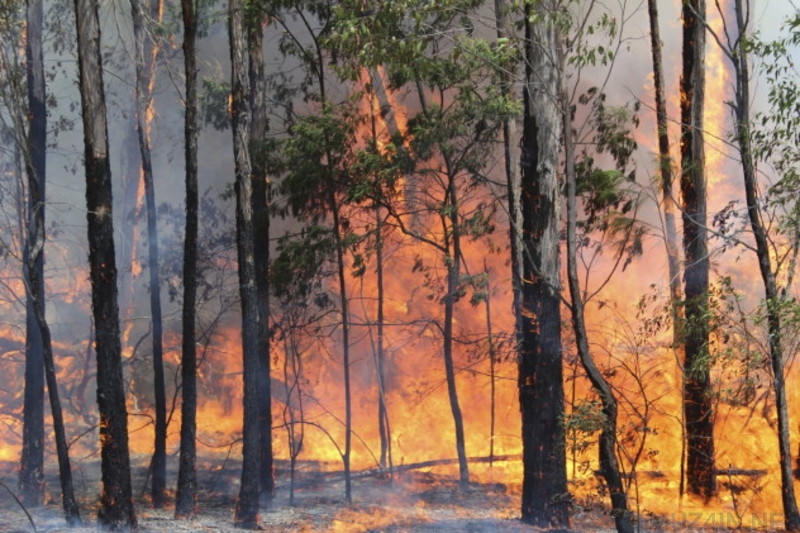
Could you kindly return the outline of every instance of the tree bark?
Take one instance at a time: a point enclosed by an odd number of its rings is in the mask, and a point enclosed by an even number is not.
[[[179,469],[175,513],[176,518],[183,519],[191,517],[195,511],[197,486],[196,457],[197,366],[196,338],[197,260],[198,221],[197,110],[197,70],[195,49],[197,22],[196,4],[191,0],[181,0],[181,6],[184,31],[183,51],[186,82],[184,136],[186,213],[184,247],[183,285],[181,381],[182,392]]]
[[[86,189],[90,274],[92,289],[92,305],[96,335],[95,344],[97,363],[97,396],[100,419],[100,435],[103,490],[99,515],[100,522],[110,527],[136,527],[136,518],[132,498],[126,410],[121,355],[116,263],[114,249],[114,234],[112,214],[112,188],[108,146],[105,97],[103,84],[98,5],[96,0],[75,0],[79,69],[85,151]]]
[[[160,0],[147,0],[144,6],[137,0],[131,0],[135,50],[135,63],[136,77],[135,88],[136,102],[135,113],[142,177],[144,186],[148,233],[149,290],[152,331],[152,358],[154,382],[155,415],[154,452],[152,458],[152,476],[151,495],[154,508],[161,508],[167,503],[166,484],[166,438],[167,428],[165,383],[163,363],[163,325],[160,294],[159,259],[157,218],[150,141],[150,123],[149,118],[152,114],[152,87],[158,48],[146,31],[145,9],[148,18],[158,23],[162,4]]]
[[[800,531],[800,514],[796,501],[793,480],[789,414],[785,386],[785,375],[783,359],[783,332],[780,311],[781,300],[770,255],[767,229],[763,222],[753,150],[751,143],[750,79],[746,37],[748,31],[743,0],[736,0],[735,5],[737,30],[739,36],[736,48],[731,51],[736,79],[736,90],[734,108],[736,120],[736,136],[742,163],[744,185],[748,216],[756,245],[756,250],[760,272],[765,291],[770,357],[778,423],[779,454],[781,477],[781,495],[784,512],[785,527],[787,531]]]
[[[628,501],[617,460],[617,425],[618,403],[610,385],[596,365],[591,353],[585,317],[584,299],[578,276],[577,193],[577,178],[575,168],[575,145],[572,133],[572,118],[569,103],[568,92],[565,86],[562,90],[562,110],[564,139],[567,194],[567,272],[570,297],[570,307],[577,351],[583,368],[595,392],[600,399],[605,420],[599,438],[599,466],[609,492],[616,528],[619,533],[633,533],[634,529],[628,505]],[[559,68],[562,72],[565,64],[563,45],[559,45]]]
[[[26,318],[26,364],[22,467],[20,473],[21,499],[24,505],[41,505],[44,492],[43,463],[44,430],[43,421],[43,400],[44,378],[46,378],[57,453],[63,507],[66,521],[71,525],[80,524],[80,515],[74,494],[66,434],[56,376],[50,331],[45,316],[44,258],[45,230],[47,124],[46,109],[46,87],[42,48],[43,8],[41,0],[32,0],[27,4],[26,48],[28,108],[28,141],[26,163],[26,172],[28,179],[28,218],[23,267],[27,295]]]
[[[673,335],[672,347],[678,360],[682,360],[682,337],[681,328],[683,323],[682,292],[680,277],[680,251],[678,243],[675,214],[677,210],[673,189],[672,161],[670,151],[667,109],[665,95],[665,88],[657,0],[648,0],[648,9],[651,34],[651,47],[653,66],[654,87],[659,155],[659,169],[661,181],[662,207],[664,216],[665,245],[667,254],[670,295],[670,305]],[[682,442],[679,489],[679,494],[683,496],[685,484],[685,464],[686,430],[685,421],[682,425]]]
[[[445,240],[445,249],[448,253],[445,259],[448,271],[447,278],[447,293],[444,301],[443,354],[445,366],[448,397],[454,422],[456,446],[459,468],[459,478],[461,486],[465,487],[469,481],[469,474],[462,412],[460,406],[457,392],[453,350],[454,334],[454,314],[460,276],[461,247],[459,214],[459,201],[456,189],[456,178],[453,167],[448,158],[444,156],[449,181],[446,193],[447,199],[445,203],[449,211],[449,222],[450,228],[444,228]]]
[[[270,367],[270,341],[269,306],[270,302],[269,271],[270,244],[269,181],[266,173],[261,146],[268,130],[266,85],[263,55],[263,16],[256,8],[246,14],[252,118],[250,125],[250,146],[252,157],[253,216],[255,233],[254,252],[258,301],[258,315],[259,393],[261,401],[259,406],[260,450],[260,492],[268,501],[274,497],[275,485],[273,466]]]
[[[685,318],[682,334],[684,345],[684,411],[687,439],[687,477],[688,491],[707,501],[716,494],[712,393],[710,379],[708,308],[709,264],[707,242],[706,181],[703,128],[705,77],[705,0],[691,0],[683,3],[683,69],[681,79],[681,187],[683,207],[683,223]]]
[[[235,164],[236,216],[236,234],[242,320],[242,340],[244,395],[243,402],[243,460],[240,491],[234,521],[237,527],[253,529],[259,526],[259,481],[260,477],[259,412],[261,401],[259,397],[259,316],[258,297],[254,251],[254,231],[252,173],[249,145],[250,119],[250,84],[248,68],[247,38],[245,32],[245,14],[242,0],[229,0],[229,28],[231,63],[232,115],[233,144]]]
[[[44,298],[44,254],[40,253],[31,264],[30,237],[23,250],[23,271],[27,282],[26,301],[26,337],[23,424],[23,442],[18,483],[21,500],[25,506],[36,507],[43,504],[45,491],[44,470],[44,362],[42,337],[35,310],[36,298]],[[43,8],[41,0],[28,0],[25,42],[28,108],[28,140],[25,159],[28,178],[28,205],[29,232],[33,232],[31,217],[39,217],[43,229],[45,216],[46,154],[47,131],[46,86],[44,74],[42,43],[43,19]],[[31,185],[38,186],[39,199],[32,198]],[[31,274],[36,274],[36,285],[31,278]],[[35,269],[35,273],[28,270]]]
[[[390,476],[393,468],[391,437],[391,429],[386,399],[386,387],[385,364],[386,357],[384,343],[385,312],[384,265],[383,240],[384,223],[380,205],[375,205],[376,229],[376,241],[375,245],[376,261],[376,277],[377,305],[376,328],[377,332],[376,361],[376,368],[378,391],[378,424],[381,447],[380,464],[382,468],[389,468]]]
[[[523,466],[522,503],[522,521],[540,527],[569,527],[565,432],[561,422],[564,412],[564,403],[560,309],[559,238],[560,200],[557,173],[560,140],[562,133],[559,103],[560,83],[557,65],[556,29],[550,18],[556,8],[553,2],[544,0],[533,5],[525,3],[525,59],[524,115],[522,138],[521,175],[522,236],[519,244],[523,259],[519,278],[522,282],[521,339],[518,382],[522,417]]]

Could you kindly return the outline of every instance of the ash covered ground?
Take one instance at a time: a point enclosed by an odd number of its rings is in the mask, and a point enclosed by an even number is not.
[[[391,478],[372,472],[354,473],[352,506],[345,503],[342,473],[324,471],[318,464],[303,463],[298,466],[293,502],[290,501],[288,472],[285,464],[279,464],[277,494],[272,503],[263,505],[261,512],[261,530],[275,532],[503,532],[527,532],[542,531],[519,522],[519,486],[495,482],[471,483],[465,488],[460,487],[456,477],[441,469],[405,470],[401,467]],[[239,464],[231,459],[205,462],[205,468],[199,469],[198,513],[192,520],[180,521],[173,520],[173,508],[153,509],[146,494],[147,458],[138,458],[133,474],[140,532],[235,532],[232,522],[239,477]],[[41,508],[23,510],[9,493],[16,488],[16,464],[0,462],[0,479],[5,486],[0,488],[0,532],[50,532],[93,533],[103,530],[96,522],[97,496],[100,490],[98,461],[84,461],[73,466],[76,492],[81,504],[83,527],[69,528],[63,519],[55,470],[47,472],[49,501]],[[613,521],[603,501],[598,500],[575,502],[572,519],[572,531],[579,532],[615,532]],[[732,524],[697,523],[688,516],[680,520],[648,514],[642,517],[639,530],[648,532],[687,531],[731,531]],[[170,471],[170,480],[174,485],[175,473]],[[740,531],[751,531],[744,526]]]

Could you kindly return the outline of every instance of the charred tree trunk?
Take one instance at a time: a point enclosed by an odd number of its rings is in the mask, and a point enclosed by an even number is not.
[[[252,173],[254,233],[254,252],[258,301],[258,315],[259,393],[261,401],[259,406],[260,450],[260,492],[265,498],[270,500],[274,497],[275,487],[273,467],[270,363],[269,282],[269,238],[270,234],[269,185],[261,147],[268,129],[263,52],[263,18],[256,8],[246,15],[249,60],[250,92],[252,115],[250,126],[250,146],[252,157]]]
[[[181,0],[184,35],[183,48],[186,83],[184,135],[186,216],[185,227],[183,274],[183,285],[181,381],[182,392],[179,469],[176,499],[175,517],[183,519],[188,518],[194,514],[197,488],[196,463],[197,362],[196,342],[197,256],[198,224],[197,108],[197,71],[195,46],[197,22],[196,4],[192,0]]]
[[[245,32],[245,11],[241,0],[229,0],[229,28],[231,63],[232,114],[233,143],[235,163],[236,216],[237,250],[242,319],[243,378],[244,382],[243,457],[241,484],[234,522],[237,527],[253,529],[258,527],[259,515],[260,446],[259,413],[261,401],[259,397],[259,316],[258,297],[254,251],[253,180],[249,147],[250,117],[250,84],[248,68],[247,38]]]
[[[23,424],[23,443],[18,483],[21,500],[25,506],[34,507],[43,505],[45,489],[44,472],[44,363],[42,334],[36,318],[35,303],[36,298],[44,298],[44,253],[40,254],[31,261],[30,237],[26,242],[23,254],[23,269],[27,285],[26,304],[26,334]],[[47,136],[46,84],[44,74],[42,45],[43,9],[41,0],[27,0],[27,11],[25,49],[26,59],[28,110],[28,142],[25,160],[28,177],[28,210],[29,225],[34,222],[30,217],[39,216],[43,232],[45,215],[46,144]],[[39,199],[34,199],[30,185],[38,185]],[[34,286],[31,274],[35,275],[37,281]],[[34,228],[28,227],[30,233]]]
[[[687,440],[687,490],[707,501],[716,494],[715,457],[714,452],[712,395],[710,377],[708,307],[709,265],[706,222],[706,181],[703,128],[705,75],[705,0],[691,0],[683,3],[683,69],[681,77],[681,188],[683,207],[683,223],[685,319],[682,329],[684,348],[684,412]]]
[[[525,3],[525,63],[524,116],[522,137],[521,176],[522,235],[519,244],[523,259],[521,267],[522,299],[519,321],[521,325],[518,386],[522,419],[523,465],[522,504],[522,521],[540,527],[569,527],[565,432],[561,422],[564,412],[564,402],[560,311],[559,226],[560,199],[557,172],[561,131],[561,110],[558,104],[560,85],[557,63],[556,28],[550,18],[555,9],[552,1],[542,1],[535,4]]]
[[[755,242],[759,268],[765,291],[770,357],[778,423],[779,454],[781,477],[781,493],[786,531],[800,531],[800,513],[797,506],[793,482],[789,414],[785,386],[785,375],[783,357],[783,332],[780,313],[780,296],[770,254],[767,229],[764,224],[758,194],[758,186],[754,155],[751,143],[750,79],[746,37],[748,29],[743,0],[736,0],[735,6],[738,35],[736,48],[731,51],[736,79],[736,90],[734,108],[736,120],[736,139],[741,157],[745,192],[748,215]]]
[[[136,527],[136,518],[132,498],[130,464],[128,444],[127,419],[121,356],[119,314],[116,283],[117,279],[112,212],[112,188],[108,146],[105,97],[103,84],[98,5],[96,0],[75,0],[79,69],[85,151],[86,193],[92,306],[96,333],[95,347],[97,362],[97,396],[100,419],[100,438],[103,490],[99,519],[103,524],[112,527]]]
[[[62,497],[62,505],[67,523],[72,526],[80,524],[80,513],[74,494],[69,452],[57,381],[50,329],[45,317],[44,293],[33,295],[33,302],[37,323],[41,333],[45,372],[50,403],[59,469],[59,475]],[[37,257],[43,253],[43,249],[45,237],[43,219],[31,223],[31,232],[28,244],[33,250],[28,268],[30,273],[29,278],[31,286],[43,284],[35,267]],[[35,189],[36,185],[32,184],[31,190]],[[33,214],[32,218],[41,216]],[[44,208],[40,205],[39,210]]]
[[[161,508],[167,503],[166,484],[166,442],[167,424],[165,383],[163,363],[163,326],[160,293],[159,258],[157,219],[150,140],[150,124],[148,118],[152,113],[152,86],[154,79],[155,62],[158,50],[151,36],[147,35],[144,8],[147,12],[147,17],[156,22],[160,20],[161,0],[146,0],[145,7],[137,0],[131,0],[135,53],[136,80],[135,84],[136,106],[136,126],[145,196],[148,232],[149,288],[152,331],[152,357],[154,382],[155,415],[154,452],[152,458],[152,478],[151,495],[154,508]]]
[[[681,328],[683,321],[683,311],[681,306],[682,294],[680,279],[680,254],[676,227],[675,214],[677,210],[673,189],[672,161],[670,151],[664,76],[657,4],[657,0],[648,0],[648,9],[651,34],[651,49],[652,55],[658,144],[659,150],[659,167],[664,219],[665,240],[668,262],[671,316],[673,328],[673,347],[679,359],[682,346]],[[682,437],[679,494],[683,496],[685,483],[686,423],[681,427]]]
[[[79,509],[75,500],[66,434],[56,376],[51,337],[45,314],[44,258],[45,230],[47,124],[46,109],[46,87],[42,48],[43,8],[41,0],[34,0],[27,3],[26,47],[28,110],[29,117],[26,168],[28,187],[28,218],[23,267],[27,295],[26,318],[26,364],[22,467],[20,473],[20,485],[23,504],[30,506],[43,504],[44,484],[43,471],[44,417],[43,392],[46,378],[58,460],[63,509],[67,523],[73,525],[80,523]]]

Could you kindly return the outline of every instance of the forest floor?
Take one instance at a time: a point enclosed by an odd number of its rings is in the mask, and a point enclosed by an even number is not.
[[[376,475],[356,474],[353,484],[353,505],[344,503],[344,484],[340,475],[307,468],[298,474],[292,503],[289,498],[288,473],[279,467],[279,483],[275,499],[261,510],[262,530],[272,532],[335,532],[339,533],[372,532],[532,532],[541,530],[522,524],[519,519],[519,485],[511,486],[500,483],[471,483],[463,490],[456,479],[443,473],[421,470],[406,470],[395,474],[392,480]],[[183,532],[234,532],[232,521],[239,476],[238,467],[232,460],[199,469],[198,512],[193,520],[179,521],[173,520],[173,508],[153,510],[142,488],[146,486],[147,467],[133,469],[139,529],[142,533]],[[96,504],[99,491],[99,463],[84,462],[74,467],[76,495],[80,501],[84,526],[70,529],[64,521],[59,502],[55,472],[48,472],[48,486],[52,495],[44,507],[24,510],[7,491],[16,489],[16,465],[0,462],[0,532],[46,532],[95,533],[102,530],[96,523]],[[732,525],[711,522],[699,516],[668,517],[649,515],[641,519],[640,532],[731,531]],[[572,531],[604,533],[615,531],[613,520],[605,506],[600,501],[573,506]],[[756,531],[741,527],[738,531]]]

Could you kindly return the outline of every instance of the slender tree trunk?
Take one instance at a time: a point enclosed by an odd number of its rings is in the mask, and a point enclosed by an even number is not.
[[[567,272],[570,297],[570,308],[576,344],[581,364],[602,404],[602,410],[605,420],[599,439],[599,466],[609,492],[616,528],[619,533],[633,533],[634,529],[631,519],[627,498],[617,459],[617,425],[618,403],[609,383],[597,367],[591,354],[585,317],[583,294],[578,277],[577,192],[577,180],[575,168],[575,146],[572,134],[572,117],[570,112],[562,111],[564,139],[567,195]],[[569,110],[568,92],[565,86],[562,90],[562,110]],[[563,44],[559,52],[559,69],[563,71],[565,63]]]
[[[785,373],[783,359],[783,333],[780,314],[781,300],[770,255],[767,230],[762,220],[754,155],[751,143],[750,78],[748,56],[746,46],[748,31],[743,0],[736,0],[735,4],[737,29],[738,33],[737,47],[731,51],[736,79],[736,98],[733,106],[736,118],[736,139],[741,157],[746,201],[749,219],[755,242],[760,272],[765,291],[770,354],[778,422],[778,433],[781,480],[781,493],[786,531],[800,531],[800,513],[797,506],[793,482],[789,414],[785,386]]]
[[[485,288],[486,292],[485,307],[485,313],[487,329],[487,344],[490,367],[489,375],[490,381],[490,413],[489,464],[493,467],[494,455],[495,434],[496,418],[496,350],[494,342],[492,323],[491,302],[491,288],[489,274],[489,269],[486,261],[484,258]]]
[[[79,69],[85,151],[86,189],[90,274],[92,289],[92,305],[96,334],[95,347],[97,362],[97,396],[100,419],[100,438],[103,491],[99,516],[100,522],[110,527],[136,527],[136,519],[132,497],[126,409],[121,354],[119,316],[117,296],[117,278],[112,211],[112,188],[108,146],[105,97],[103,84],[98,5],[96,0],[75,0]]]
[[[384,330],[385,317],[384,308],[385,293],[384,288],[384,280],[383,229],[384,225],[380,206],[375,206],[376,225],[376,239],[375,250],[376,254],[377,294],[377,308],[376,327],[377,331],[376,368],[378,387],[378,423],[381,445],[380,464],[382,468],[388,468],[391,474],[393,463],[391,451],[391,432],[386,397]]]
[[[559,234],[560,199],[557,173],[562,122],[558,99],[560,92],[560,75],[556,61],[557,49],[556,26],[550,18],[557,8],[552,0],[543,0],[533,5],[525,3],[525,76],[521,168],[522,235],[519,245],[524,259],[518,279],[522,280],[521,338],[518,381],[522,419],[523,465],[522,504],[522,521],[540,527],[569,527],[569,494],[567,490],[565,432],[561,422],[564,412],[564,402],[560,311]]]
[[[519,342],[522,330],[521,320],[521,294],[522,280],[521,276],[522,254],[521,240],[522,228],[521,224],[522,218],[520,196],[520,137],[517,118],[504,118],[502,125],[502,132],[504,156],[504,168],[506,176],[508,195],[508,214],[509,220],[513,306],[516,321],[515,333]],[[495,0],[495,14],[498,38],[509,38],[509,6],[507,0]],[[508,73],[502,76],[502,91],[510,101],[514,97],[512,69],[516,68],[512,64],[504,66]]]
[[[250,90],[252,117],[250,125],[250,146],[252,157],[253,216],[255,233],[254,251],[258,300],[258,338],[260,403],[259,407],[260,449],[260,492],[268,501],[274,497],[275,485],[273,468],[271,400],[270,365],[269,281],[269,238],[270,234],[269,185],[261,147],[268,129],[263,52],[263,17],[254,9],[246,16],[249,60]]]
[[[26,242],[23,254],[23,270],[26,274],[27,289],[26,300],[26,342],[23,421],[23,443],[18,484],[22,503],[29,507],[41,506],[44,501],[45,488],[44,471],[44,367],[42,334],[36,318],[35,299],[44,297],[44,254],[40,253],[31,265],[30,237]],[[43,9],[41,0],[28,0],[25,38],[28,108],[28,139],[27,154],[25,158],[29,184],[35,181],[40,195],[36,204],[28,186],[28,218],[39,215],[44,229],[45,208],[47,116],[42,44]],[[38,283],[34,286],[30,274],[35,274]],[[35,273],[27,273],[28,269],[35,269]],[[27,227],[30,233],[34,228]]]
[[[81,524],[79,509],[74,494],[71,468],[69,456],[69,447],[67,441],[62,409],[59,395],[50,330],[45,318],[44,293],[35,295],[34,308],[43,343],[44,364],[54,432],[59,468],[59,475],[62,497],[62,505],[67,523],[72,526]],[[31,286],[42,283],[34,266],[37,256],[42,254],[45,241],[43,219],[32,224],[31,242],[29,244],[36,250],[29,265]]]
[[[176,518],[189,518],[194,514],[197,488],[196,465],[197,358],[196,353],[196,315],[198,212],[197,117],[197,71],[195,46],[197,22],[196,4],[191,0],[181,0],[184,33],[183,50],[185,67],[186,87],[184,135],[186,216],[185,229],[183,274],[184,290],[182,316],[182,343],[181,374],[182,394],[179,467],[175,514]]]
[[[32,0],[27,5],[26,49],[28,108],[28,153],[26,159],[26,172],[28,179],[28,211],[27,236],[24,252],[24,270],[27,298],[26,371],[22,466],[20,474],[21,499],[25,505],[41,505],[44,490],[43,461],[44,428],[43,423],[43,381],[46,376],[58,460],[63,509],[67,523],[74,526],[80,523],[79,509],[75,500],[65,427],[56,376],[50,331],[45,316],[44,256],[45,231],[47,123],[46,110],[46,87],[42,48],[43,8],[41,0]]]
[[[708,308],[709,266],[706,223],[706,182],[703,127],[705,76],[705,0],[684,1],[683,12],[683,70],[681,79],[681,188],[683,207],[683,241],[685,260],[684,274],[685,318],[682,334],[684,345],[684,413],[687,437],[687,479],[689,492],[709,501],[716,493],[715,457],[714,453],[712,393],[710,379]]]
[[[136,126],[144,187],[148,230],[149,286],[152,332],[152,354],[154,379],[155,416],[154,449],[152,460],[152,480],[151,493],[153,506],[160,509],[167,503],[166,484],[166,436],[167,428],[165,383],[163,363],[163,327],[160,292],[157,216],[150,142],[150,123],[149,118],[152,114],[152,87],[158,49],[151,36],[147,34],[145,15],[157,23],[160,19],[162,4],[160,0],[147,0],[144,6],[137,0],[131,0],[135,53],[136,80],[135,84],[136,106]]]
[[[681,327],[683,323],[682,294],[680,279],[680,252],[677,235],[675,214],[677,210],[673,189],[672,161],[670,151],[664,75],[657,4],[657,0],[648,0],[648,8],[651,36],[651,49],[652,55],[658,143],[659,149],[659,169],[664,217],[665,243],[667,252],[670,295],[670,303],[673,333],[672,346],[679,361],[682,360],[682,338]],[[684,495],[685,480],[686,426],[682,416],[681,430],[682,434],[679,495]],[[680,378],[683,382],[683,371]]]
[[[458,459],[460,484],[463,488],[469,483],[469,474],[462,413],[458,399],[454,363],[453,347],[454,335],[454,313],[460,275],[461,247],[460,239],[459,206],[455,183],[455,177],[451,172],[452,166],[445,157],[449,178],[449,185],[446,193],[448,198],[446,203],[450,212],[449,218],[450,232],[446,249],[453,252],[445,258],[448,270],[447,283],[447,293],[444,300],[443,351],[449,402],[454,422],[457,455]]]
[[[343,354],[343,373],[345,401],[345,445],[343,454],[343,459],[345,482],[345,495],[347,503],[352,503],[352,484],[350,467],[352,440],[352,398],[350,368],[350,334],[349,311],[344,255],[345,251],[343,242],[339,206],[335,196],[335,192],[331,186],[328,193],[329,197],[329,206],[333,219],[334,234],[337,260],[337,267],[340,295]]]
[[[243,377],[244,382],[243,461],[240,490],[234,522],[237,527],[253,529],[258,527],[259,519],[260,446],[259,413],[261,401],[259,397],[259,318],[258,297],[254,251],[254,231],[252,173],[249,149],[250,120],[249,97],[250,85],[248,69],[247,39],[245,32],[245,11],[241,0],[229,0],[229,27],[231,62],[232,108],[233,141],[235,164],[235,184],[237,204],[237,248],[242,320]]]

